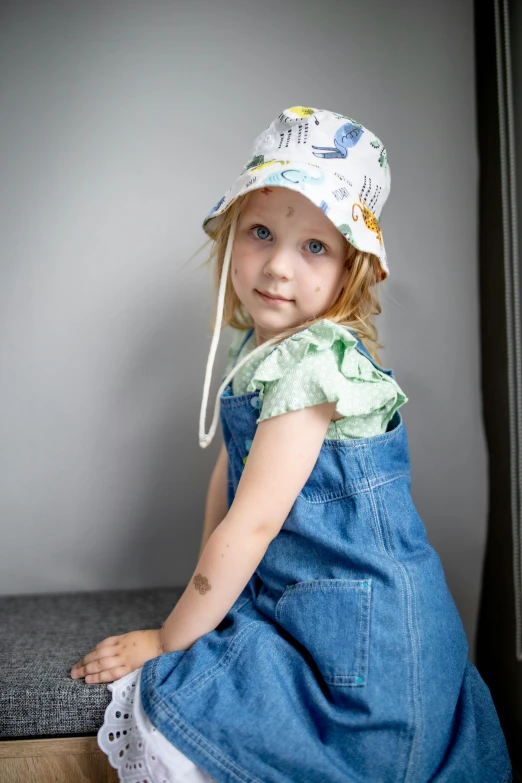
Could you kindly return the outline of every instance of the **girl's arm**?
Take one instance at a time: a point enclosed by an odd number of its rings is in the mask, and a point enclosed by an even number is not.
[[[210,536],[215,529],[225,517],[228,511],[227,487],[228,473],[228,456],[226,446],[223,444],[214,468],[211,477],[207,494],[204,525],[198,558],[200,557]]]
[[[198,638],[214,629],[223,619],[241,593],[256,569],[270,543],[279,532],[316,462],[336,403],[326,402],[321,404],[290,412],[264,420],[258,426],[232,505],[221,522],[210,535],[189,584],[161,628],[160,636],[164,651],[187,650]]]

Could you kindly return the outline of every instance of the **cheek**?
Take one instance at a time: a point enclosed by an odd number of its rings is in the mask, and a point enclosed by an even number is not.
[[[302,290],[302,294],[307,302],[312,305],[316,304],[319,300],[327,299],[335,293],[336,283],[336,279],[332,275],[316,274],[309,276]]]
[[[250,285],[250,280],[251,276],[248,263],[246,263],[244,258],[241,259],[232,257],[231,260],[231,280],[235,290],[240,296]]]
[[[231,275],[233,280],[238,282],[249,281],[256,272],[256,266],[254,258],[246,252],[241,252],[240,248],[231,256]]]

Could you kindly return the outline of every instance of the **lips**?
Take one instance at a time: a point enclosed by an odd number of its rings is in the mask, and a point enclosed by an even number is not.
[[[283,297],[274,295],[268,292],[259,291],[257,292],[267,297],[276,301],[293,301]]]

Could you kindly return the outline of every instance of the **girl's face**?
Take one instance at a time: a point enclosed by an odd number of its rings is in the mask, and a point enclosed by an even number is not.
[[[319,208],[300,193],[283,187],[273,187],[252,191],[237,224],[231,260],[233,288],[241,301],[254,320],[257,346],[284,329],[298,325],[327,311],[339,295],[348,275],[344,263],[346,240]],[[263,298],[262,291],[287,301],[276,301]]]

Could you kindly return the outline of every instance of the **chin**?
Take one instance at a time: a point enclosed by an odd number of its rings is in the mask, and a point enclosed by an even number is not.
[[[275,334],[287,329],[292,328],[302,323],[300,317],[292,317],[280,315],[272,318],[267,318],[252,312],[252,316],[258,329],[262,332],[270,332]]]

